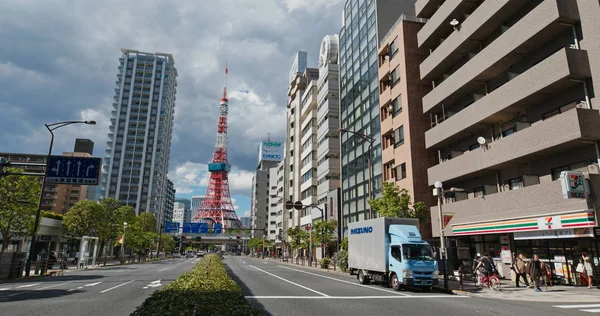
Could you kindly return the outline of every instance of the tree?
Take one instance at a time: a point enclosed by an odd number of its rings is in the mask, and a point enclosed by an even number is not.
[[[101,227],[100,221],[105,221],[104,214],[104,207],[96,202],[88,200],[83,200],[78,202],[70,208],[69,212],[66,213],[63,218],[63,227],[71,234],[79,237],[84,236],[99,236],[100,227]]]
[[[325,220],[319,220],[314,223],[313,228],[313,235],[315,238],[315,240],[325,248],[327,248],[329,244],[335,241],[334,233],[338,223],[334,220],[323,221]]]
[[[4,176],[0,176],[0,232],[3,237],[2,252],[7,251],[10,244],[11,239],[15,237],[25,236],[32,232],[35,219],[35,214],[37,210],[37,202],[39,198],[40,186],[38,179],[36,177],[15,175],[8,175]],[[13,173],[22,172],[22,170],[13,168],[5,168],[4,171]]]
[[[369,200],[369,204],[377,214],[381,217],[417,218],[421,221],[426,221],[429,217],[429,210],[423,202],[416,202],[411,209],[411,198],[408,190],[399,188],[391,182],[384,182],[382,192],[382,196],[373,200]]]
[[[158,235],[156,232],[156,221],[152,213],[143,212],[128,223],[125,235],[125,244],[138,252],[139,255],[146,254],[149,249],[154,248],[153,240],[158,240]]]
[[[254,249],[257,253],[260,250],[262,250],[263,240],[262,238],[251,238],[248,242],[248,246],[250,249]]]
[[[106,253],[103,248],[110,242],[115,242],[122,232],[124,222],[132,221],[135,217],[135,210],[129,206],[123,206],[120,201],[113,198],[102,199],[100,204],[102,207],[102,213],[97,214],[98,218],[93,219],[98,223],[98,236],[101,242],[101,247],[100,245],[101,253],[105,253],[104,260],[104,264],[106,264]]]
[[[160,242],[159,249],[166,254],[172,252],[175,246],[175,243],[171,235],[164,233],[160,235]]]

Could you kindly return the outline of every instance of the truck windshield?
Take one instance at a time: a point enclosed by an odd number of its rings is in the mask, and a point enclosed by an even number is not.
[[[432,252],[430,246],[426,244],[403,244],[403,251],[404,259],[409,260],[433,260]]]

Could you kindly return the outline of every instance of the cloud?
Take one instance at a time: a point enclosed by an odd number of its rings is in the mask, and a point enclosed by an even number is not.
[[[170,178],[174,183],[177,193],[186,194],[199,191],[203,195],[209,183],[210,174],[208,171],[208,165],[201,163],[194,163],[189,161],[175,167],[170,173]],[[252,179],[253,173],[248,171],[238,169],[234,165],[229,175],[230,196],[237,195],[244,195],[249,196],[252,188]],[[233,197],[231,201],[235,204],[235,200]]]

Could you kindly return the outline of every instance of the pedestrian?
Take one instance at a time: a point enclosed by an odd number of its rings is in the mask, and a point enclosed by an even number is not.
[[[529,282],[527,279],[526,264],[524,260],[524,256],[523,254],[519,254],[516,258],[515,260],[514,269],[516,276],[516,287],[520,287],[520,280],[522,277],[526,287],[529,287]]]
[[[593,279],[592,281],[593,273],[593,269],[590,258],[585,251],[582,253],[583,263],[583,269],[582,273],[584,277],[587,277],[588,284],[588,288],[591,289],[593,284]]]
[[[537,254],[533,255],[533,260],[529,262],[528,269],[529,267],[528,272],[531,278],[534,285],[534,291],[536,292],[540,292],[542,291],[540,287],[541,285],[541,278],[543,275],[542,267],[541,263]]]

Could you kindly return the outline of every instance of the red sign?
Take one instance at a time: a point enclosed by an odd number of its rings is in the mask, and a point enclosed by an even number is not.
[[[443,227],[445,228],[453,217],[455,215],[453,214],[444,214],[443,217]]]
[[[305,228],[306,231],[310,231],[311,227],[310,225],[306,225]]]

